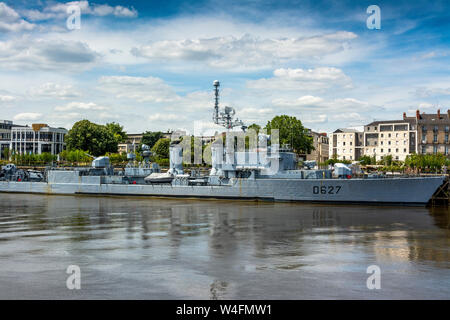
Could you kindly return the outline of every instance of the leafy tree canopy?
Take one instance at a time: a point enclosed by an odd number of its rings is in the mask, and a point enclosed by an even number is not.
[[[256,133],[257,135],[261,129],[261,126],[255,123],[251,124],[250,127],[249,125],[247,129],[253,129]]]
[[[72,128],[65,137],[68,149],[73,150],[77,149],[86,150],[93,156],[98,156],[103,155],[108,152],[117,152],[118,147],[116,138],[112,132],[105,126],[96,124],[86,120],[82,120],[75,123]]]
[[[127,135],[125,131],[123,130],[123,126],[122,126],[118,123],[113,122],[111,123],[107,123],[105,126],[114,136],[117,142],[117,143],[121,143],[125,141],[127,139]]]
[[[142,143],[147,145],[151,148],[154,146],[159,139],[163,138],[163,133],[159,131],[151,132],[152,131],[147,131],[143,134]]]
[[[152,152],[159,158],[165,159],[169,158],[169,148],[171,140],[167,138],[161,138],[156,142],[152,148]]]
[[[295,152],[299,154],[304,153],[309,153],[314,150],[313,143],[313,138],[308,135],[308,130],[304,128],[300,120],[295,117],[284,115],[279,116],[275,116],[272,120],[268,122],[265,128],[270,135],[272,129],[279,129],[279,136],[280,146],[287,144],[293,148]]]

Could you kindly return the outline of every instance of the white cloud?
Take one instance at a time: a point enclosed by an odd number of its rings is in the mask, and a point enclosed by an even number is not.
[[[71,102],[63,106],[59,106],[55,107],[55,111],[61,111],[82,110],[97,110],[95,111],[102,110],[106,110],[109,108],[102,106],[98,105],[95,103],[91,102],[87,103],[81,102]]]
[[[99,88],[112,94],[117,98],[123,98],[132,99],[141,102],[167,102],[174,101],[177,97],[175,91],[160,78],[150,77],[112,76],[104,76],[99,79],[100,84]]]
[[[332,67],[320,67],[313,69],[298,69],[284,68],[276,69],[273,73],[274,77],[247,81],[246,86],[251,89],[283,91],[289,91],[320,90],[332,87],[352,88],[351,79],[340,69]]]
[[[17,121],[24,120],[31,120],[33,121],[42,118],[43,115],[40,113],[20,113],[16,115],[15,115],[13,119]]]
[[[156,113],[149,116],[148,117],[149,120],[152,121],[167,121],[180,120],[184,120],[185,118],[184,116],[179,114],[163,113]]]
[[[130,18],[134,18],[138,16],[138,13],[134,7],[127,8],[119,5],[115,6],[111,6],[107,4],[97,4],[93,3],[91,4],[87,1],[71,1],[73,2],[61,3],[52,3],[44,7],[42,11],[34,9],[32,10],[23,10],[23,15],[33,21],[37,21],[53,19],[59,19],[68,17],[67,10],[68,6],[79,6],[82,14],[97,16],[105,16],[112,15],[116,17]]]
[[[48,82],[36,87],[32,87],[30,90],[30,94],[35,97],[57,98],[62,99],[67,99],[77,97],[81,94],[71,85],[58,84],[52,82]]]
[[[305,124],[320,124],[327,123],[328,121],[328,116],[325,114],[319,114],[312,117],[302,117],[301,121]]]
[[[93,65],[99,58],[99,54],[89,48],[89,46],[82,42],[76,42],[60,40],[55,40],[33,39],[29,37],[24,37],[18,39],[0,42],[0,62],[3,69],[18,70],[47,70],[70,71],[77,71],[85,69]]]
[[[310,96],[303,96],[296,99],[288,100],[290,99],[274,99],[272,102],[273,106],[276,107],[279,112],[298,112],[302,113],[315,112],[327,112],[330,119],[341,120],[359,120],[363,119],[354,111],[357,110],[360,112],[376,112],[382,110],[382,107],[352,98],[347,98],[325,99],[320,97]]]
[[[0,95],[0,102],[11,102],[16,100],[16,98],[12,96],[8,95]]]
[[[344,50],[344,44],[357,37],[354,33],[348,32],[335,32],[337,33],[309,37],[293,38],[271,38],[263,39],[247,34],[241,37],[227,36],[211,38],[156,41],[146,45],[134,47],[131,52],[138,57],[143,57],[153,61],[185,61],[205,63],[212,67],[223,68],[255,69],[272,67],[277,64],[308,59],[315,59]]]
[[[17,12],[12,8],[7,5],[3,2],[0,2],[0,32],[6,32],[29,31],[34,29],[35,25],[28,22],[21,18]]]

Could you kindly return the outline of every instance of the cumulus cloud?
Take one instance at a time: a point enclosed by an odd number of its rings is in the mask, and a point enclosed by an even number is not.
[[[276,107],[282,108],[285,110],[315,110],[328,111],[338,113],[344,111],[351,111],[355,110],[364,111],[376,111],[382,109],[380,106],[371,105],[370,103],[356,99],[352,98],[342,98],[332,99],[328,100],[320,97],[310,96],[303,96],[296,99],[284,99],[280,98],[272,100],[272,104]]]
[[[161,79],[156,77],[142,77],[120,76],[104,76],[99,79],[99,88],[112,94],[117,98],[126,98],[135,100],[139,102],[167,102],[174,101],[177,97],[175,91]]]
[[[98,105],[95,103],[91,102],[87,103],[81,102],[71,102],[63,106],[59,106],[55,107],[55,111],[62,111],[81,110],[106,110],[109,108],[102,106]]]
[[[273,73],[274,77],[247,81],[247,87],[251,89],[284,91],[313,90],[320,90],[336,86],[337,87],[351,88],[352,84],[350,78],[340,69],[332,67],[320,67],[313,69],[298,69],[284,68],[276,69]]]
[[[87,68],[93,65],[99,59],[100,55],[83,42],[75,41],[32,39],[28,37],[0,42],[0,61],[2,68],[15,70],[19,69],[32,70],[44,70],[73,71]]]
[[[198,39],[170,40],[156,41],[146,45],[135,47],[130,51],[136,56],[146,58],[152,61],[188,61],[205,63],[211,67],[248,69],[267,68],[277,64],[306,59],[319,59],[324,56],[343,51],[347,42],[357,37],[353,32],[337,32],[330,34],[297,38],[275,38],[263,39],[247,34],[241,37],[232,36]]]
[[[68,17],[67,10],[68,6],[78,6],[82,14],[97,16],[107,16],[112,15],[116,17],[130,18],[134,18],[138,16],[138,13],[134,7],[130,7],[130,8],[118,5],[116,6],[111,6],[107,4],[97,4],[93,3],[91,4],[87,1],[71,1],[73,2],[61,3],[51,3],[40,10],[35,9],[29,10],[23,10],[23,15],[32,21],[40,21],[44,20],[65,18]]]
[[[30,120],[34,121],[35,120],[42,118],[43,115],[40,113],[20,113],[16,115],[15,115],[13,119],[17,121]]]
[[[10,102],[15,101],[16,98],[12,96],[8,95],[0,95],[0,102]]]
[[[56,98],[63,99],[67,99],[77,97],[81,94],[71,85],[67,85],[50,82],[48,82],[36,87],[32,87],[30,90],[30,94],[35,97]]]
[[[3,2],[0,2],[0,32],[6,32],[29,31],[34,29],[35,25],[28,22],[21,18],[19,14],[12,8],[7,5]]]
[[[148,116],[148,120],[153,121],[167,121],[180,120],[184,120],[185,118],[184,116],[179,114],[163,113],[156,113]]]

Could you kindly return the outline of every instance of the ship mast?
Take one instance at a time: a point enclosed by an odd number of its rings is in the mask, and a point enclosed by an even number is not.
[[[235,113],[235,109],[231,107],[225,106],[224,111],[219,113],[219,89],[220,83],[217,79],[213,83],[215,96],[215,100],[213,118],[213,122],[224,127],[228,130],[230,130],[240,125],[243,131],[247,128],[242,121],[237,118],[233,120]]]

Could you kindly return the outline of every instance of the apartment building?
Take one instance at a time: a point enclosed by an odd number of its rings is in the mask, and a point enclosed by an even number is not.
[[[366,155],[371,157],[375,156],[377,161],[382,160],[386,155],[391,155],[394,160],[399,160],[404,161],[409,154],[434,154],[441,153],[450,157],[450,110],[443,114],[438,109],[436,114],[427,114],[417,109],[415,116],[408,117],[404,112],[402,120],[374,121],[364,126],[364,131],[361,133],[351,129],[338,129],[331,135],[330,154],[332,158],[334,154],[338,159],[347,160],[358,160],[361,155]]]
[[[333,132],[330,136],[331,144],[329,144],[329,157],[338,159],[343,160],[347,160],[354,161],[359,159],[363,155],[363,151],[364,133],[355,129],[344,128],[340,128]]]
[[[118,144],[118,152],[121,153],[125,152],[123,153],[135,152],[134,148],[138,148],[142,142],[143,135],[142,133],[140,134],[127,134],[127,138],[125,142],[123,143]]]
[[[315,149],[311,151],[312,152],[306,155],[306,160],[314,160],[318,162],[318,163],[322,163],[329,159],[329,138],[326,133],[319,133],[309,130],[309,134],[313,139],[313,145]]]
[[[405,112],[403,115],[404,120],[414,125],[417,133],[416,136],[416,143],[417,145],[416,152],[422,154],[434,154],[441,153],[447,156],[450,156],[450,142],[449,138],[450,118],[450,110],[442,114],[438,109],[436,114],[431,114],[421,113],[417,109],[415,117],[407,117]]]
[[[387,121],[375,121],[364,126],[364,155],[372,157],[375,156],[377,161],[382,160],[385,156],[390,155],[392,156],[393,160],[399,160],[404,161],[407,155],[416,152],[416,133],[414,124],[405,120],[389,120]]]
[[[11,134],[11,130],[13,123],[12,121],[4,120],[0,120],[0,159],[5,159],[4,153],[7,148],[9,150],[10,146]]]
[[[32,124],[32,126],[19,126],[13,125],[11,128],[11,139],[9,145],[10,150],[16,153],[22,154],[29,153],[40,154],[46,152],[56,155],[65,149],[64,137],[69,132],[63,128],[56,128],[50,127],[46,124]]]

